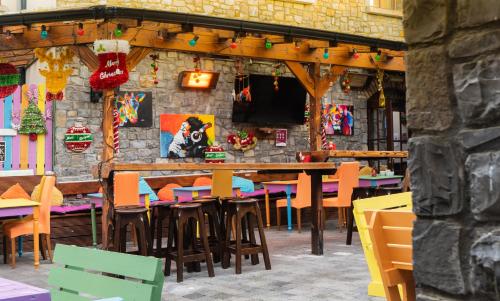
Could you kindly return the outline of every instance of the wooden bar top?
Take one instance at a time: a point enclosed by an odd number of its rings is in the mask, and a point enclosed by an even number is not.
[[[366,159],[378,159],[401,158],[408,158],[408,151],[371,151],[349,150],[326,150],[324,151],[301,152],[302,155],[310,154],[314,162],[323,162],[330,158],[343,158]]]
[[[101,178],[107,178],[112,171],[171,171],[180,170],[184,171],[189,170],[254,170],[277,171],[284,171],[323,170],[334,170],[336,167],[335,163],[331,162],[299,163],[122,163],[116,162],[114,163],[107,163],[102,165],[101,174]]]

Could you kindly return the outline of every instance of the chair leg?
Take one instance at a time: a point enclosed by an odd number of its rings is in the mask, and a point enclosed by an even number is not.
[[[298,232],[301,233],[301,209],[299,208],[296,209],[297,215],[297,220],[298,228]]]
[[[177,274],[177,282],[179,283],[183,281],[183,272],[184,264],[183,260],[184,252],[184,229],[186,222],[183,217],[179,217],[178,227],[177,248],[177,256],[176,260]]]
[[[45,237],[47,245],[47,249],[50,261],[51,264],[53,261],[53,255],[51,241],[50,234],[45,234]]]
[[[281,215],[280,211],[281,207],[276,207],[277,221],[277,225],[279,231],[280,229],[281,219]]]
[[[415,301],[416,299],[415,285],[415,281],[413,275],[410,270],[408,272],[404,274],[405,281],[402,286],[403,288],[403,301]]]
[[[347,210],[347,230],[346,245],[351,245],[352,241],[353,225],[354,221],[353,208],[352,202],[351,205]]]
[[[8,254],[7,247],[7,236],[3,235],[3,258],[4,264],[7,264],[7,258]]]
[[[264,231],[264,227],[260,211],[258,204],[256,204],[256,214],[259,233],[261,244],[266,270],[271,270],[271,264],[268,249]]]
[[[397,284],[396,286],[388,287],[384,286],[385,294],[387,301],[401,301],[401,299],[399,291]]]
[[[138,245],[138,240],[136,228],[134,224],[132,223],[130,223],[131,235],[131,239],[134,247],[137,247]]]
[[[39,234],[40,250],[41,255],[43,260],[46,260],[47,258],[46,251],[46,247],[45,234]]]
[[[165,267],[164,274],[165,276],[169,276],[171,272],[171,257],[170,252],[173,252],[172,251],[174,236],[175,221],[172,214],[171,216],[170,214],[168,231],[167,244],[167,252],[165,262]],[[161,251],[160,254],[161,256]]]
[[[235,265],[235,273],[237,274],[241,274],[242,256],[241,249],[242,251],[242,236],[241,230],[242,232],[241,225],[243,217],[238,209],[235,210],[237,210],[236,215],[236,233],[235,238],[236,242],[236,251],[235,258],[236,256]]]
[[[230,210],[226,210],[227,217],[226,220],[226,229],[223,248],[222,263],[222,265],[223,269],[227,269],[230,265],[230,260],[231,254],[229,250],[230,240],[232,228],[230,224],[232,219],[232,213]]]
[[[251,246],[256,245],[256,240],[255,236],[254,218],[253,214],[248,214],[247,217],[248,227],[250,242],[253,245]],[[251,261],[252,265],[256,265],[260,263],[259,262],[258,254],[252,254],[251,257]]]
[[[201,208],[198,208],[197,212],[200,226],[200,237],[202,241],[203,247],[205,254],[205,258],[207,266],[209,277],[214,277],[214,269],[209,246],[208,241],[206,227],[204,219],[204,215],[201,210]]]
[[[11,267],[14,268],[15,268],[16,264],[16,238],[11,238],[10,242],[11,244]]]

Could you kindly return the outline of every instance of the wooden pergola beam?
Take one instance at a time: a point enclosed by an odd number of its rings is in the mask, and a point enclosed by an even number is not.
[[[310,95],[314,98],[315,92],[314,87],[314,83],[310,75],[305,69],[302,65],[301,63],[290,61],[285,61],[285,64],[292,73],[299,81]]]

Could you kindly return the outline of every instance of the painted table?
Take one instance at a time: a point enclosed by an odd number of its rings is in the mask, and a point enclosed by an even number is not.
[[[267,225],[268,229],[270,226],[270,220],[269,197],[269,193],[285,192],[287,199],[287,219],[288,229],[290,232],[293,228],[291,218],[291,194],[296,193],[297,189],[298,180],[292,180],[290,181],[279,181],[261,182],[264,186],[265,196],[266,220]],[[323,192],[336,192],[338,189],[338,179],[327,179],[322,181]]]
[[[286,193],[287,201],[287,212],[288,230],[291,231],[293,227],[291,223],[292,218],[291,205],[291,194],[296,193],[298,181],[294,180],[292,181],[279,181],[263,182],[265,191],[265,199],[266,213],[267,227],[270,228],[269,193],[284,192]],[[395,175],[393,176],[360,176],[359,181],[359,187],[366,188],[375,188],[380,186],[401,184],[402,176]],[[323,181],[323,192],[338,192],[338,179],[328,179]]]
[[[40,253],[39,248],[39,222],[38,224],[39,216],[39,203],[31,200],[19,198],[20,199],[2,199],[0,202],[0,217],[16,217],[27,215],[33,215],[33,228],[34,260],[34,264],[36,270],[39,266],[39,257]]]
[[[185,187],[173,188],[173,194],[175,200],[181,202],[190,201],[196,198],[206,196],[210,196],[212,187],[210,186],[194,186],[190,187]],[[233,195],[241,195],[240,187],[233,187]]]
[[[32,286],[22,283],[2,278],[0,278],[0,301],[51,301],[50,292],[47,290],[43,289]]]

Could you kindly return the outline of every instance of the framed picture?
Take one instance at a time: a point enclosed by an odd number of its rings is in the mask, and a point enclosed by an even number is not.
[[[152,121],[153,112],[152,107],[152,92],[130,91],[119,91],[115,97],[115,105],[118,111],[120,118],[120,127],[152,127]]]
[[[202,158],[206,147],[213,144],[215,140],[215,119],[214,115],[189,114],[160,114],[160,157],[175,158],[198,157]]]
[[[331,104],[323,105],[322,112],[322,121],[326,131],[326,135],[339,135],[350,136],[354,135],[354,115],[353,113],[354,109],[354,105]]]

